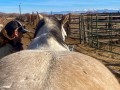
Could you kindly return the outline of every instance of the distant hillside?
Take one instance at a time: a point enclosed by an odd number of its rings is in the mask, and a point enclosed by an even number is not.
[[[115,9],[108,10],[110,9],[97,10],[90,10],[84,9],[86,10],[78,11],[65,11],[51,12],[44,12],[42,13],[53,14],[62,14],[75,13],[116,13],[120,12],[120,9],[114,10]]]
[[[72,11],[61,11],[53,12],[55,11],[48,12],[44,11],[46,12],[39,12],[39,13],[52,14],[62,14],[75,13],[116,13],[120,12],[120,9],[95,9],[97,10],[93,9],[94,10],[90,9],[91,10],[87,9],[85,9],[81,11],[77,10],[76,12],[76,10]],[[18,16],[20,14],[18,13],[8,13],[0,12],[0,16],[3,15],[13,15]],[[28,14],[26,13],[28,12],[24,13],[24,14]],[[30,14],[30,13],[29,12],[29,14]]]
[[[8,13],[0,12],[0,17],[16,17],[20,15],[17,13]]]

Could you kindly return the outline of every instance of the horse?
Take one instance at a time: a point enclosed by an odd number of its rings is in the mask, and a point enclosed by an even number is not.
[[[64,19],[60,21],[61,20],[54,19],[50,17],[45,17],[41,15],[38,15],[41,17],[37,27],[35,33],[33,41],[29,44],[28,50],[22,50],[22,51],[11,54],[5,57],[0,60],[0,90],[120,90],[120,86],[117,80],[113,74],[100,62],[94,58],[91,57],[83,54],[82,53],[74,52],[68,50],[67,45],[65,45],[64,40],[65,32],[63,35],[61,26],[62,27]]]
[[[68,14],[66,17],[65,16],[63,20],[59,20],[58,22],[57,18],[53,17],[54,16],[42,18],[44,17],[42,16],[39,14],[38,13],[39,17],[40,22],[39,22],[35,32],[33,41],[32,41],[28,47],[28,49],[38,49],[43,50],[58,51],[63,51],[68,50],[69,52],[69,49],[65,43],[64,40],[65,42],[65,38],[67,35],[64,28],[64,24],[66,23],[68,19]]]

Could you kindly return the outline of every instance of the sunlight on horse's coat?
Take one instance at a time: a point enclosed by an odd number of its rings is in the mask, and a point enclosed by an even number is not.
[[[40,50],[23,50],[25,51],[18,52],[10,55],[2,59],[0,62],[0,88],[2,90],[8,89],[9,90],[120,90],[120,86],[116,79],[115,78],[106,67],[99,62],[95,59],[91,57],[87,56],[83,54],[80,54],[76,52],[60,51],[62,52],[55,52]]]
[[[64,45],[64,47],[67,47],[65,48],[63,48],[63,46],[58,43],[54,40],[55,39],[51,37],[48,41],[48,45],[50,46],[49,50],[50,48],[50,51],[65,51],[66,49],[67,48],[68,48],[68,47]],[[67,49],[68,50],[70,49]]]
[[[63,41],[65,41],[65,39],[67,36],[66,32],[65,31],[63,24],[61,27],[62,29],[61,30],[63,38]]]

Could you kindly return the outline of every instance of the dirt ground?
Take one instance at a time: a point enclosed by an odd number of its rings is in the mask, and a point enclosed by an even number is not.
[[[65,43],[71,46],[72,46],[73,50],[79,52],[93,57],[97,59],[110,69],[112,73],[116,76],[119,82],[120,82],[120,55],[118,55],[107,52],[99,50],[97,50],[94,48],[92,48],[85,44],[80,44],[79,41],[80,40],[74,39],[67,37]],[[30,24],[27,23],[25,24],[26,28],[27,29],[33,33],[28,33],[24,35],[24,37],[22,41],[24,45],[24,49],[26,49],[28,45],[31,41],[33,37],[35,26],[30,25]]]

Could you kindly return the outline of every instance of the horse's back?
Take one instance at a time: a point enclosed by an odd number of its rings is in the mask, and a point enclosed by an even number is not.
[[[0,61],[0,89],[17,90],[120,90],[120,86],[116,79],[115,78],[107,68],[96,60],[90,57],[79,53],[73,52],[67,52],[69,51],[61,52],[53,52],[34,50],[25,50],[27,51],[23,51],[16,53],[12,54],[4,58]]]

